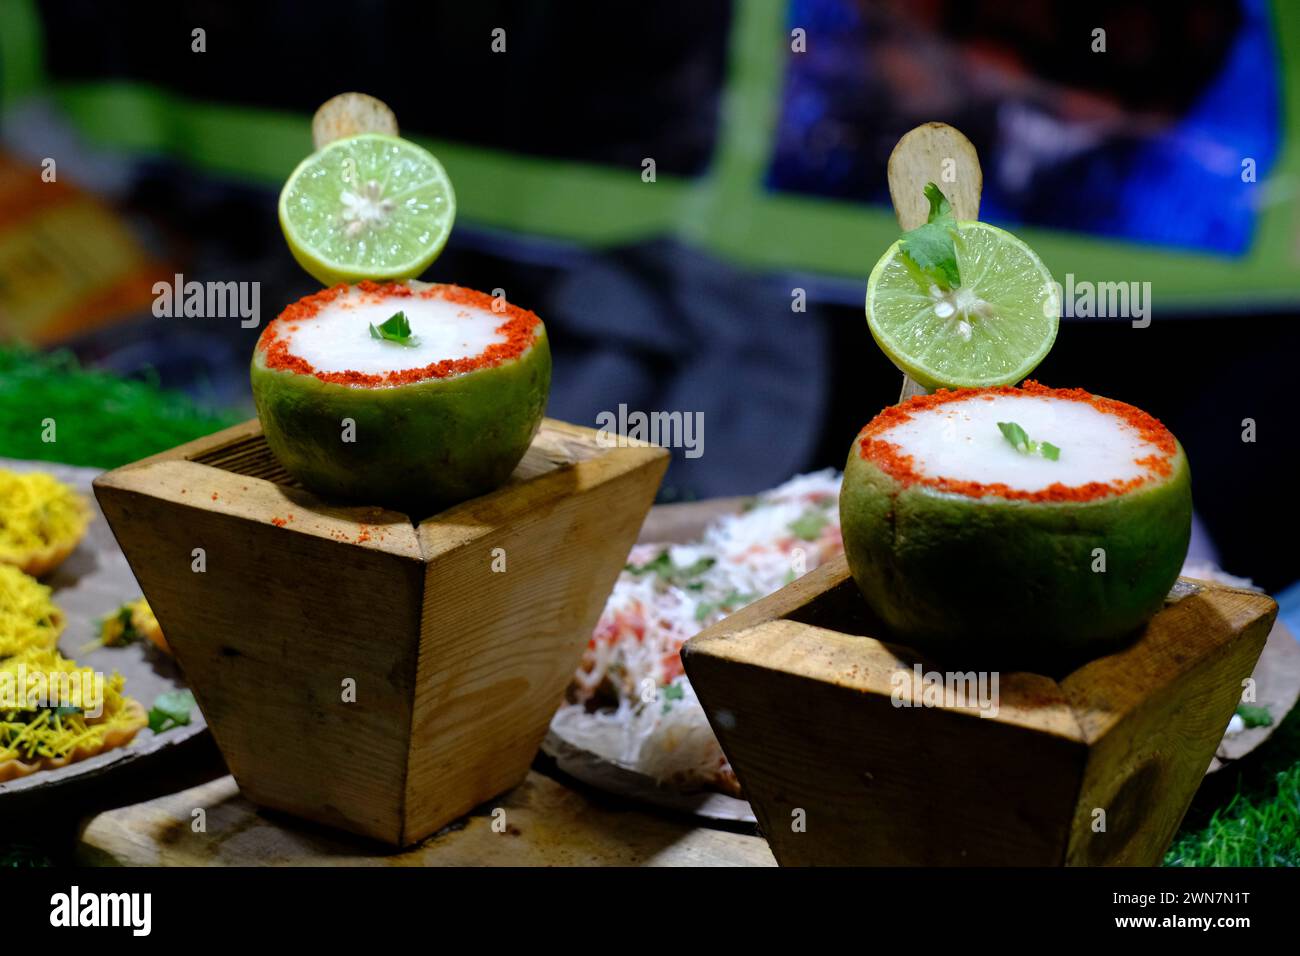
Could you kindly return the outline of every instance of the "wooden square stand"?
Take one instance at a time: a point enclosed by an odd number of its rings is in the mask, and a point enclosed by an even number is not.
[[[592,431],[547,419],[512,478],[504,487],[415,524],[404,514],[373,508],[331,506],[297,486],[269,451],[255,420],[103,475],[95,483],[96,496],[173,650],[227,762],[245,795],[259,804],[399,845],[414,843],[523,779],[654,496],[669,456],[661,449],[638,443],[606,448]]]
[[[1057,679],[1030,673],[1000,673],[996,713],[940,700],[933,706],[897,706],[912,699],[914,667],[937,674],[942,668],[906,647],[883,643],[869,635],[882,634],[840,557],[694,637],[682,651],[686,671],[778,861],[785,865],[1154,865],[1160,862],[1224,733],[1278,611],[1273,600],[1257,593],[1182,578],[1135,644]]]

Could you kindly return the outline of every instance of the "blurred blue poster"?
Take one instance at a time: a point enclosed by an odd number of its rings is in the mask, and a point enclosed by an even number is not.
[[[765,183],[772,191],[888,205],[884,164],[901,134],[921,122],[941,119],[968,134],[985,161],[982,218],[1009,224],[1025,224],[1231,256],[1250,249],[1260,194],[1250,187],[1267,177],[1282,140],[1281,67],[1269,5],[1263,0],[1181,3],[1174,18],[1159,8],[1116,2],[1080,4],[977,2],[866,2],[862,0],[791,0],[787,25],[807,31],[808,49],[788,56],[774,152]]]

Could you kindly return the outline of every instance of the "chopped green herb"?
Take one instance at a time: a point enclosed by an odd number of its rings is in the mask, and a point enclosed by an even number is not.
[[[829,523],[829,519],[825,514],[810,509],[794,521],[790,523],[788,527],[791,532],[799,538],[805,541],[813,541],[817,539],[821,532]]]
[[[718,610],[733,610],[757,599],[757,595],[733,590],[720,600],[712,602],[702,602],[696,607],[695,619],[700,622],[705,620]]]
[[[83,712],[81,707],[69,705],[56,707],[51,709],[52,714],[59,717],[79,715]]]
[[[115,645],[126,645],[142,640],[143,636],[135,629],[133,611],[129,605],[124,605],[114,614],[122,627],[122,631],[115,641]]]
[[[704,573],[716,563],[716,559],[712,557],[703,557],[685,567],[678,566],[672,562],[669,551],[665,549],[652,560],[641,566],[629,564],[624,567],[627,572],[637,575],[653,573],[667,584],[693,589],[699,587],[689,582]]]
[[[1060,449],[1051,443],[1034,441],[1030,440],[1023,428],[1014,422],[998,422],[998,427],[1008,442],[1019,452],[1026,455],[1038,455],[1048,460],[1057,461],[1060,456]]]
[[[148,715],[150,730],[157,734],[178,726],[188,725],[191,720],[191,711],[195,704],[195,698],[188,689],[160,694],[156,699]]]
[[[956,223],[949,202],[937,185],[932,182],[926,185],[924,192],[931,205],[927,223],[905,233],[901,242],[902,260],[915,280],[926,290],[933,284],[946,292],[960,285],[960,274],[956,256]]]
[[[418,344],[418,338],[413,336],[409,322],[403,311],[399,311],[377,328],[373,323],[369,325],[371,338],[391,341],[403,346],[412,347]]]
[[[662,688],[660,694],[663,701],[662,708],[662,713],[667,714],[671,708],[672,701],[680,700],[684,698],[684,690],[682,686],[678,684],[671,684]]]
[[[1274,723],[1272,716],[1266,707],[1254,705],[1248,705],[1242,704],[1236,710],[1236,714],[1241,717],[1247,728],[1253,728],[1263,726],[1270,726]]]
[[[1027,453],[1029,441],[1027,435],[1021,426],[1013,422],[997,422],[999,429],[1008,442],[1021,453]]]

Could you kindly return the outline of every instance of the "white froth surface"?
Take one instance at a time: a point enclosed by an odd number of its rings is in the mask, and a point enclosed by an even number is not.
[[[380,297],[353,289],[323,306],[314,317],[292,322],[297,331],[288,331],[290,352],[306,361],[317,371],[380,374],[424,368],[436,362],[478,356],[490,345],[505,340],[496,330],[507,317],[489,310],[420,295]],[[372,337],[369,325],[380,326],[400,310],[405,313],[418,344],[411,347]]]
[[[1072,486],[1135,478],[1148,473],[1136,460],[1159,452],[1124,420],[1098,410],[1090,404],[1048,396],[981,396],[911,413],[912,418],[877,435],[878,439],[898,445],[902,452],[912,456],[915,471],[924,476],[985,484],[998,483],[1027,492],[1036,492],[1056,483]],[[1046,441],[1060,448],[1059,461],[1017,451],[1001,433],[997,422],[1019,423],[1032,441]]]

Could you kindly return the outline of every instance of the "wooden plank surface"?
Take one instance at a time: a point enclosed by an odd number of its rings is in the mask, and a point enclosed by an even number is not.
[[[77,861],[83,865],[168,866],[218,865],[355,866],[775,866],[775,861],[764,840],[757,836],[699,827],[687,820],[633,810],[611,798],[591,797],[532,771],[523,784],[413,848],[400,852],[325,828],[261,812],[240,795],[232,777],[227,776],[175,794],[100,814],[86,823],[77,848]],[[207,832],[194,832],[195,810],[203,810]]]

